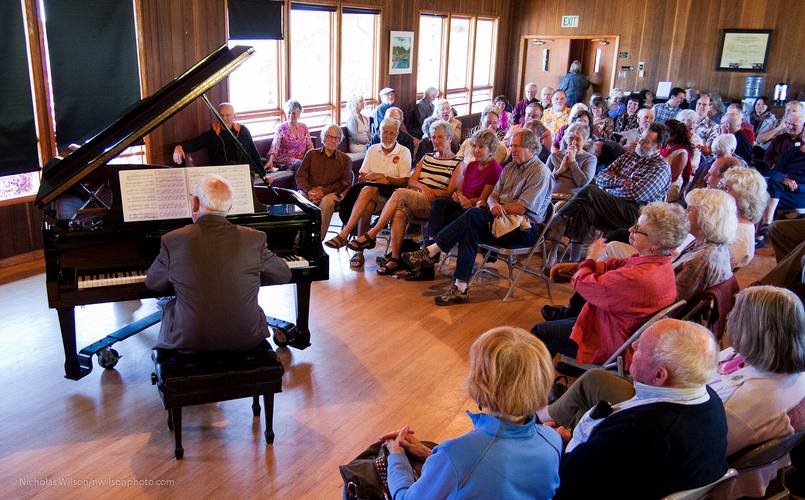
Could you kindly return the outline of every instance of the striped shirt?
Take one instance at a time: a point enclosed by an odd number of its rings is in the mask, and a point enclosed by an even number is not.
[[[462,158],[457,156],[449,159],[436,159],[433,154],[429,153],[423,157],[419,177],[419,182],[433,189],[446,190],[448,186],[453,173],[457,167],[462,162]]]
[[[670,186],[670,167],[658,152],[643,158],[634,152],[627,152],[621,156],[607,168],[599,173],[594,180],[596,184],[613,196],[635,202],[642,205],[650,202],[663,200]],[[626,185],[623,181],[630,181]]]

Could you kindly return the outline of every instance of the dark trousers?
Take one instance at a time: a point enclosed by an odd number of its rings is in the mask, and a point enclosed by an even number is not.
[[[778,208],[784,210],[788,210],[805,208],[805,192],[795,191],[790,191],[783,181],[786,177],[794,178],[798,184],[805,179],[792,175],[785,174],[781,172],[774,172],[767,181],[768,187],[768,192],[771,198],[775,198],[779,200]]]
[[[465,210],[460,204],[448,198],[437,198],[433,201],[430,212],[427,229],[428,238],[432,240],[439,232],[449,224],[458,218]]]
[[[566,204],[557,213],[567,222],[564,232],[572,241],[581,242],[593,227],[607,231],[630,227],[635,223],[639,216],[640,204],[621,198],[615,197],[596,185],[590,184],[581,190]]]
[[[455,220],[442,229],[433,239],[442,251],[447,252],[455,245],[459,244],[456,268],[454,274],[454,279],[468,282],[472,275],[478,244],[482,242],[510,248],[525,247],[532,245],[536,239],[539,227],[531,227],[528,231],[515,230],[499,238],[495,238],[490,230],[494,217],[488,209],[470,208],[465,211]]]
[[[577,354],[578,346],[570,337],[576,318],[570,318],[552,321],[547,321],[534,325],[531,332],[539,338],[546,346],[552,356],[558,353],[575,358]]]

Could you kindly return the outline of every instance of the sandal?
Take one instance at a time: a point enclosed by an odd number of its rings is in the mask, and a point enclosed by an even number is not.
[[[330,248],[339,249],[347,245],[348,241],[339,235],[336,236],[324,242],[324,245]]]
[[[356,269],[360,268],[364,266],[365,260],[363,253],[356,253],[350,258],[349,262],[351,269]]]
[[[376,246],[376,239],[370,237],[366,232],[358,238],[351,240],[347,245],[348,248],[354,251],[358,251],[362,250],[371,249]],[[361,242],[360,238],[364,238]]]
[[[380,266],[377,270],[377,274],[384,276],[391,275],[403,269],[403,266],[400,259],[394,258],[390,258],[384,265]]]

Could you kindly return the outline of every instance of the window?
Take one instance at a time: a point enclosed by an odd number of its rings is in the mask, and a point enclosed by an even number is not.
[[[374,12],[351,12],[345,11],[342,16],[341,65],[341,75],[340,98],[342,111],[341,116],[341,123],[345,123],[347,118],[345,107],[352,95],[360,95],[370,104],[374,102],[374,97],[377,93],[379,48],[378,38],[379,28],[379,15]]]
[[[38,191],[40,180],[39,172],[32,172],[27,173],[0,177],[0,201],[7,200],[35,195]]]
[[[446,23],[446,17],[429,15],[422,15],[420,19],[417,73],[417,93],[423,93],[425,89],[432,86],[439,88],[443,88],[441,75],[443,47],[442,41],[444,28]]]
[[[600,72],[600,65],[602,53],[602,49],[601,48],[597,48],[595,52],[594,67],[594,72],[596,73]]]
[[[474,65],[473,72],[472,113],[481,111],[492,102],[493,81],[495,64],[495,21],[491,19],[478,19],[476,23]]]
[[[497,28],[495,19],[445,15],[421,14],[420,23],[417,76],[417,91],[420,95],[428,86],[437,86],[459,115],[480,112],[492,101],[493,93]]]
[[[333,114],[331,94],[332,70],[333,66],[331,44],[333,11],[298,9],[292,6],[290,17],[290,83],[291,93],[289,97],[299,101],[306,109],[300,120],[310,127],[320,126],[332,120]]]
[[[229,99],[238,114],[238,120],[248,126],[253,136],[258,137],[265,137],[274,130],[280,121],[279,76],[279,42],[275,40],[230,40],[229,46],[243,45],[252,46],[255,50],[254,54],[233,72],[229,76]]]

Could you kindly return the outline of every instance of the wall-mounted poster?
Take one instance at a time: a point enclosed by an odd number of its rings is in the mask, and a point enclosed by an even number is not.
[[[721,43],[716,66],[716,70],[723,71],[750,72],[765,72],[767,67],[772,30],[724,29],[721,33]]]
[[[408,74],[412,73],[413,48],[414,38],[414,32],[406,31],[390,31],[390,38],[389,69],[389,74]]]

